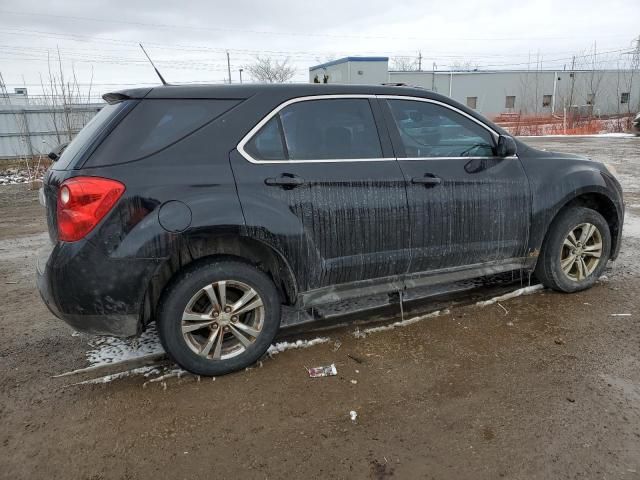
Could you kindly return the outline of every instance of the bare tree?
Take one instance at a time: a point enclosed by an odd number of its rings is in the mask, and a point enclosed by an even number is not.
[[[259,82],[270,83],[284,83],[290,80],[295,74],[295,68],[290,65],[289,58],[279,61],[270,57],[265,57],[257,56],[255,63],[247,66],[246,69],[249,73],[252,79]]]
[[[45,156],[42,152],[42,147],[54,148],[56,144],[50,144],[43,140],[43,145],[33,145],[33,138],[37,138],[29,124],[29,118],[33,115],[43,118],[50,125],[50,129],[55,135],[55,142],[62,144],[71,141],[75,136],[93,117],[99,107],[90,104],[93,79],[93,70],[87,92],[83,94],[73,65],[70,75],[66,74],[59,50],[55,59],[48,58],[48,75],[45,79],[40,75],[44,107],[36,113],[32,113],[31,109],[17,105],[11,106],[11,98],[8,93],[0,73],[0,96],[6,99],[6,103],[10,106],[18,139],[18,147],[14,148],[14,153],[20,164],[24,163],[30,185],[42,175],[46,163]]]
[[[458,71],[474,71],[478,70],[479,66],[477,62],[472,60],[465,61],[456,61],[451,64],[451,70]]]
[[[419,71],[419,64],[417,58],[413,57],[399,56],[391,58],[391,70],[396,71],[404,72],[411,71]]]
[[[71,75],[67,77],[64,70],[62,58],[58,49],[56,59],[52,60],[48,54],[48,76],[44,79],[40,76],[44,100],[51,110],[51,124],[56,133],[58,143],[70,142],[77,133],[93,116],[95,112],[88,108],[91,101],[91,95],[93,79],[93,68],[91,72],[91,78],[88,88],[87,93],[83,96],[76,74],[75,67],[71,65]]]

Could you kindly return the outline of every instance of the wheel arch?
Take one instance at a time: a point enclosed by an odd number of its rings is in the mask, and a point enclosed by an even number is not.
[[[611,236],[611,250],[610,254],[613,259],[617,253],[616,248],[619,243],[619,238],[621,234],[622,222],[616,205],[612,199],[603,192],[595,191],[586,191],[565,200],[565,202],[558,207],[548,223],[545,232],[542,242],[546,240],[553,224],[560,214],[567,209],[577,206],[588,208],[596,211],[602,215],[607,222]]]
[[[199,264],[219,260],[233,260],[243,262],[257,267],[270,277],[281,296],[282,304],[291,305],[296,303],[298,291],[298,284],[291,267],[282,254],[271,246],[254,238],[236,234],[200,235],[185,238],[183,247],[176,257],[170,260],[163,265],[151,281],[146,293],[143,306],[142,321],[144,326],[154,319],[157,312],[157,307],[164,293],[176,277],[187,268],[193,268]]]

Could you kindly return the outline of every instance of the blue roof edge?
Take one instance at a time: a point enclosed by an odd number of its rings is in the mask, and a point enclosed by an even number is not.
[[[325,68],[330,66],[348,62],[361,62],[388,61],[390,57],[360,57],[350,56],[317,65],[310,67],[309,71]]]

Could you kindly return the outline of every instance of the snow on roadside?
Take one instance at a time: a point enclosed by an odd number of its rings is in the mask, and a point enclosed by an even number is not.
[[[640,240],[640,217],[630,213],[628,210],[625,214],[625,219],[622,233],[623,237],[632,237]]]
[[[542,284],[534,285],[518,289],[514,291],[508,293],[488,300],[482,301],[477,302],[476,305],[482,307],[494,304],[499,302],[518,297],[519,296],[531,294],[544,288]]]
[[[96,337],[89,342],[92,349],[86,352],[87,359],[91,367],[95,367],[120,363],[142,358],[151,355],[164,353],[164,352],[153,323],[148,328],[141,336],[134,339],[130,339],[105,336]]]
[[[267,351],[267,354],[270,356],[292,349],[299,349],[308,348],[312,346],[320,344],[329,342],[331,338],[325,337],[319,337],[309,340],[298,340],[294,342],[289,342],[285,341],[276,343],[271,345]]]
[[[128,377],[132,375],[143,375],[146,377],[159,373],[160,373],[160,369],[154,366],[146,366],[112,374],[100,377],[79,382],[72,384],[73,385],[95,384],[99,384],[108,383],[118,379],[124,378]]]
[[[448,309],[441,311],[439,310],[423,315],[396,322],[386,325],[376,327],[372,327],[361,330],[357,329],[353,333],[356,338],[365,338],[368,334],[391,330],[400,327],[405,327],[429,318],[433,318],[441,315],[441,314],[445,315],[451,313]]]

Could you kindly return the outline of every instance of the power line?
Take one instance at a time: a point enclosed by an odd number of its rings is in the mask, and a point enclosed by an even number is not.
[[[169,29],[175,29],[228,32],[239,33],[249,33],[261,35],[286,36],[317,37],[330,38],[377,39],[387,40],[391,39],[416,40],[434,40],[443,39],[443,37],[390,36],[386,35],[368,35],[334,34],[307,32],[283,31],[270,31],[228,27],[202,27],[191,25],[186,25],[140,22],[80,16],[62,15],[34,12],[20,12],[8,10],[0,10],[0,13],[8,15],[33,17],[34,16],[105,23]],[[528,40],[535,39],[562,40],[577,38],[572,36],[507,37],[464,37],[456,36],[456,40],[483,41]],[[610,34],[611,37],[619,36],[623,34]]]
[[[172,50],[216,53],[222,56],[226,55],[226,51],[242,56],[268,55],[273,56],[309,58],[317,62],[321,56],[346,56],[354,52],[346,51],[342,52],[333,50],[321,51],[287,50],[267,50],[214,48],[200,45],[188,45],[145,42],[150,47],[156,47],[166,50]],[[96,37],[83,35],[64,33],[47,32],[32,30],[12,29],[0,29],[0,34],[21,35],[26,34],[73,41],[83,40],[87,42],[96,43],[116,44],[128,49],[132,52],[137,50],[137,42],[103,37]],[[503,58],[506,54],[490,54],[474,52],[457,53],[438,52],[428,55],[429,58],[447,59],[460,58]],[[414,52],[384,52],[390,56],[400,56],[408,58],[415,58]],[[562,52],[541,52],[545,55],[557,55],[574,53],[574,51],[566,51]],[[527,57],[528,53],[514,53],[507,54],[511,57]],[[371,54],[379,55],[381,51],[360,51],[359,53],[364,55]],[[10,48],[29,48],[22,45],[17,46],[10,46]],[[83,49],[94,52],[94,48]],[[32,47],[35,48],[44,49],[44,47]],[[78,47],[73,47],[78,51]]]

